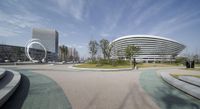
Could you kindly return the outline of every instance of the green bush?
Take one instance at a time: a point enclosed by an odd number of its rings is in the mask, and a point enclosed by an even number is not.
[[[184,64],[187,59],[186,57],[177,57],[175,61],[176,64]]]
[[[86,63],[91,64],[97,64],[99,62],[95,60],[91,60]]]
[[[97,64],[97,66],[110,65],[114,66],[121,65],[128,65],[131,63],[129,61],[123,60],[117,59],[119,60],[114,60],[102,59],[97,60],[99,61],[95,60],[86,62],[89,64]]]
[[[131,63],[129,61],[123,60],[116,60],[115,64],[116,63],[118,65],[129,65]]]
[[[111,64],[109,60],[105,59],[100,59],[99,62],[100,64],[105,65],[110,65]]]

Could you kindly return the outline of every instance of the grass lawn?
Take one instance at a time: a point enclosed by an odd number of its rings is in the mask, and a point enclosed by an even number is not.
[[[180,76],[191,76],[195,77],[200,78],[200,75],[187,74],[184,74],[174,73],[170,75],[174,76],[172,77],[178,78]]]
[[[200,74],[188,74],[190,73],[186,74],[181,74],[181,72],[177,73],[179,72],[174,72],[176,73],[172,73],[170,74],[176,78],[178,78],[178,76],[191,76],[195,77],[200,78]],[[200,71],[200,68],[182,68],[182,70],[186,70],[191,71],[189,70],[194,71]]]
[[[190,68],[186,69],[186,68],[183,70],[191,70],[200,71],[200,68]]]
[[[80,64],[75,66],[75,67],[82,68],[102,68],[109,69],[122,68],[130,68],[130,65],[119,65],[115,66],[109,65],[102,65],[92,64],[88,64],[84,63],[86,64]]]
[[[144,63],[136,65],[140,68],[153,67],[170,67],[177,66],[179,65],[173,64],[168,64],[154,63]]]
[[[200,67],[200,64],[195,64],[195,67]]]
[[[75,66],[75,67],[82,68],[103,68],[108,69],[123,68],[130,68],[130,65],[129,64],[127,65],[128,64],[124,65],[119,65],[115,66],[111,65],[103,65],[91,64],[83,63],[85,64],[80,64]],[[176,66],[178,65],[172,64],[165,64],[151,63],[144,63],[142,64],[138,64],[136,65],[140,68],[155,67],[171,67]]]

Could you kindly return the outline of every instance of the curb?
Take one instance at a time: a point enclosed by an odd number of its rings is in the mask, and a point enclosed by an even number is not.
[[[188,83],[187,83],[175,78],[174,77],[169,74],[171,73],[161,72],[160,74],[163,80],[167,82],[169,84],[182,91],[198,99],[200,99],[200,87],[194,86],[196,85],[192,85]]]
[[[130,71],[134,69],[128,68],[114,69],[103,69],[89,68],[79,68],[72,66],[67,67],[75,70],[79,70],[90,71]]]
[[[5,73],[7,71],[12,72],[14,76],[13,77],[11,81],[7,84],[6,85],[6,86],[1,89],[0,90],[0,107],[10,98],[17,88],[19,86],[21,78],[21,74],[18,72],[11,70],[5,70]]]
[[[5,73],[5,69],[0,69],[0,79],[4,77]]]

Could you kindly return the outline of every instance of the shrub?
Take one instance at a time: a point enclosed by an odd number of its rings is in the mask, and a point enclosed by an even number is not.
[[[118,65],[129,65],[131,63],[129,61],[123,60],[117,60],[114,62]]]
[[[99,62],[95,60],[91,60],[86,63],[91,64],[97,64]]]
[[[110,65],[114,66],[121,65],[128,65],[131,63],[129,61],[123,60],[117,59],[119,60],[114,60],[102,59],[97,60],[99,61],[95,60],[86,62],[89,64],[96,64],[97,66]]]
[[[106,59],[100,59],[99,62],[100,64],[105,65],[103,64],[109,65],[110,63],[110,61]]]

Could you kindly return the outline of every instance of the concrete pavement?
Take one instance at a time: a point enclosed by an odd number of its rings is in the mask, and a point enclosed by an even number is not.
[[[131,71],[111,72],[89,71],[80,71],[72,70],[68,69],[66,65],[53,66],[49,65],[38,65],[40,66],[34,65],[36,66],[16,66],[17,68],[22,69],[33,69],[30,71],[39,73],[47,76],[51,78],[57,82],[60,85],[71,104],[73,109],[159,109],[159,108],[152,100],[143,90],[140,86],[138,80],[140,71]]]

